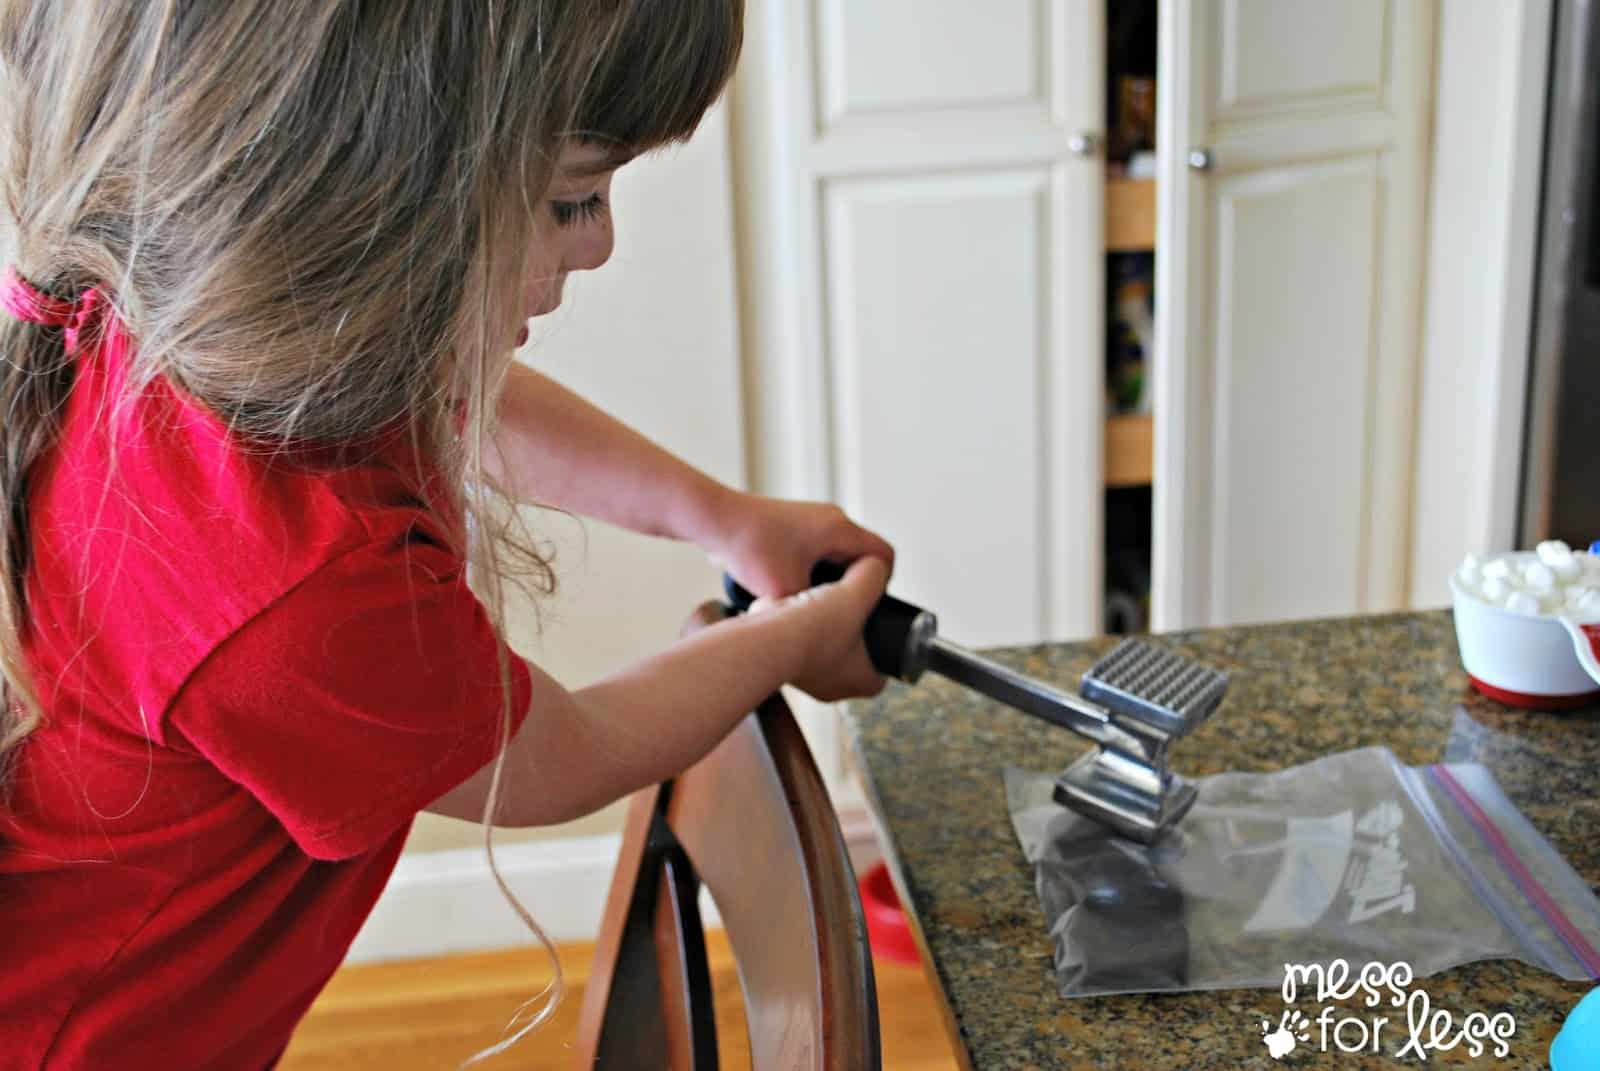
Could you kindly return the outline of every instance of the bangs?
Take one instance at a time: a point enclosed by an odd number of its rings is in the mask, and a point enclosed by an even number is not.
[[[575,134],[582,139],[617,145],[630,153],[643,153],[668,144],[687,140],[724,88],[735,67],[742,41],[743,0],[637,0],[618,28],[611,47],[604,50],[576,110]]]

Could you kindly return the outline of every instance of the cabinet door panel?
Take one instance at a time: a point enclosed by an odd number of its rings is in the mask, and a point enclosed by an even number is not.
[[[1353,103],[1375,103],[1383,88],[1385,34],[1390,5],[1383,0],[1340,0],[1332,5],[1324,0],[1227,0],[1213,10],[1216,19],[1218,116],[1247,111],[1276,111],[1305,106],[1323,107]]]
[[[931,4],[926,0],[873,0],[872,4],[845,0],[822,0],[818,7],[820,73],[824,123],[860,113],[982,105],[1041,97],[1041,45],[1047,38],[1038,32],[1046,14],[1041,0],[990,0],[983,4]]]
[[[1216,504],[1212,532],[1211,602],[1224,619],[1241,621],[1355,611],[1363,584],[1363,526],[1369,471],[1365,424],[1371,376],[1374,266],[1380,185],[1376,159],[1370,157],[1272,170],[1218,181],[1216,239],[1212,246],[1212,274],[1217,286],[1215,334]]]
[[[851,512],[899,534],[910,551],[897,572],[895,587],[906,599],[932,605],[969,644],[1032,643],[1044,630],[1047,593],[1037,579],[1048,569],[1044,440],[1047,407],[1042,389],[1049,359],[1049,174],[1035,170],[1000,174],[853,180],[830,184],[825,195],[828,295],[840,502]]]
[[[1156,628],[1178,628],[1400,608],[1407,598],[1409,515],[1433,17],[1428,0],[1320,4],[1299,0],[1166,0],[1161,7],[1158,222],[1155,488],[1152,613]]]

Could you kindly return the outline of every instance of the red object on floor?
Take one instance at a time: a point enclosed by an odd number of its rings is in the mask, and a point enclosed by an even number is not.
[[[1495,687],[1468,673],[1469,682],[1479,692],[1501,703],[1518,708],[1551,711],[1566,711],[1600,703],[1600,690],[1570,695],[1539,695],[1518,692]]]
[[[858,882],[872,951],[877,956],[891,961],[909,965],[920,965],[920,957],[909,923],[898,901],[886,864],[878,862]]]

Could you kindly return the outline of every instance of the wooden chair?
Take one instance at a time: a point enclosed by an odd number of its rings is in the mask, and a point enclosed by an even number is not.
[[[711,986],[697,896],[703,882],[716,901],[739,970],[754,1071],[875,1071],[882,1066],[875,984],[862,907],[836,816],[800,730],[781,694],[772,695],[706,758],[676,779],[634,795],[578,1024],[579,1067],[614,1071],[669,1067],[674,1071],[712,1071],[719,1066]],[[722,619],[726,608],[708,601],[686,623],[685,633]]]

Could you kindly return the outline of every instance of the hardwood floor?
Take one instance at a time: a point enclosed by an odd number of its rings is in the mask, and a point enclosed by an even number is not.
[[[500,1040],[504,1026],[520,1004],[537,992],[550,976],[549,962],[541,950],[530,948],[341,969],[302,1023],[280,1066],[281,1071],[434,1071],[449,1069]],[[954,1071],[958,1067],[934,992],[920,968],[876,961],[885,1067],[889,1071]],[[560,948],[569,991],[553,1020],[506,1052],[473,1065],[486,1071],[501,1068],[573,1071],[572,1041],[593,945],[573,944]],[[748,1071],[750,1063],[736,972],[724,937],[718,930],[708,936],[722,1067],[726,1071]]]

